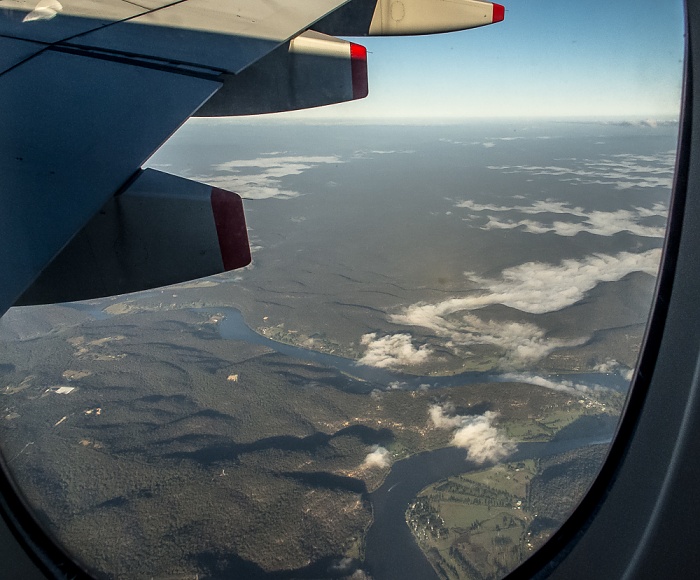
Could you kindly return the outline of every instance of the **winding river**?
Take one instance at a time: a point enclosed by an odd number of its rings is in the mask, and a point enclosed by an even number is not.
[[[222,339],[239,340],[267,347],[281,354],[301,360],[311,361],[343,372],[367,382],[367,392],[371,391],[375,386],[386,387],[393,383],[399,383],[403,389],[416,389],[422,385],[427,385],[432,388],[441,388],[488,382],[513,382],[512,378],[495,373],[481,372],[467,372],[446,376],[415,376],[359,364],[353,360],[275,341],[256,332],[247,325],[240,311],[231,307],[225,308],[205,308],[197,310],[210,314],[221,314],[225,317],[219,323],[219,332]],[[565,374],[541,374],[537,375],[553,381],[568,381],[589,386],[598,385],[625,392],[628,388],[629,382],[619,375],[612,373],[569,373]]]
[[[468,372],[445,376],[417,376],[359,364],[354,360],[276,341],[259,334],[247,325],[241,312],[235,307],[206,307],[191,309],[208,315],[220,314],[225,317],[218,324],[219,333],[222,339],[231,340],[238,340],[267,347],[278,353],[301,360],[313,362],[335,369],[366,382],[366,393],[377,386],[385,388],[394,383],[400,384],[401,388],[412,390],[424,385],[434,388],[441,388],[488,382],[513,382],[512,378],[497,373],[479,372]],[[628,389],[629,382],[620,375],[613,373],[577,373],[555,374],[539,373],[538,376],[553,381],[567,381],[588,386],[601,386],[624,392]],[[65,306],[88,314],[97,320],[104,320],[113,317],[100,306],[85,302],[64,304]]]

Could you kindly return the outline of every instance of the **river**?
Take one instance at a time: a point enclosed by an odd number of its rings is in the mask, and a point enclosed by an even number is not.
[[[230,340],[239,340],[264,346],[286,356],[314,362],[343,372],[367,382],[367,392],[371,391],[376,385],[385,388],[397,383],[404,389],[413,390],[425,385],[431,388],[441,388],[459,386],[467,384],[494,382],[513,382],[512,378],[497,373],[479,372],[468,372],[445,376],[417,376],[359,364],[354,360],[345,358],[275,341],[256,332],[248,326],[239,310],[231,307],[225,308],[205,308],[197,310],[211,314],[221,314],[225,317],[219,322],[219,333],[222,338]],[[583,373],[549,374],[544,373],[537,376],[556,382],[567,381],[592,387],[601,386],[625,392],[630,383],[619,375],[614,373]]]
[[[381,487],[370,494],[374,515],[374,519],[366,537],[365,564],[374,580],[422,580],[438,578],[413,536],[405,521],[405,509],[423,488],[441,479],[484,468],[484,466],[466,460],[466,450],[454,447],[417,454],[395,463]],[[585,438],[543,442],[519,443],[517,451],[509,457],[507,461],[517,461],[556,454],[594,444],[610,443],[609,434],[595,434]]]
[[[385,388],[397,383],[403,389],[413,390],[423,386],[438,388],[461,386],[467,384],[494,382],[514,382],[513,378],[503,374],[471,371],[453,375],[441,376],[418,376],[360,364],[354,360],[276,341],[259,334],[247,325],[241,312],[233,307],[207,307],[191,309],[211,315],[218,314],[225,316],[218,324],[219,333],[222,339],[231,340],[238,340],[267,347],[285,356],[317,363],[342,372],[366,382],[366,387],[361,392],[369,392],[377,386]],[[602,386],[625,393],[630,383],[617,373],[576,373],[556,374],[541,373],[537,376],[556,382],[566,381],[591,387]],[[104,310],[102,306],[87,302],[65,304],[64,306],[86,313],[97,320],[104,320],[114,316]]]

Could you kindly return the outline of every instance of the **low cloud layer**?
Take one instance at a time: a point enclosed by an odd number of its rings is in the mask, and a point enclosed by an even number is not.
[[[458,299],[463,310],[471,310],[494,304],[502,304],[526,312],[537,314],[556,311],[572,305],[583,299],[586,293],[602,282],[618,281],[633,272],[642,272],[656,276],[661,256],[661,249],[653,249],[642,253],[621,252],[615,255],[595,254],[588,256],[581,260],[568,259],[562,261],[557,265],[541,262],[528,262],[502,271],[500,279],[483,278],[471,273],[465,273],[468,279],[477,284],[488,292],[476,296]]]
[[[587,293],[601,282],[618,281],[628,274],[639,271],[654,275],[658,267],[661,250],[655,249],[639,254],[624,252],[615,255],[595,254],[580,260],[565,260],[557,264],[530,262],[503,270],[499,279],[487,279],[466,272],[467,278],[481,289],[468,296],[450,299],[435,303],[419,302],[404,308],[401,312],[390,317],[392,323],[425,328],[446,339],[446,347],[454,349],[480,344],[494,346],[504,351],[503,365],[510,368],[540,360],[556,349],[581,345],[587,341],[587,337],[564,339],[547,337],[544,330],[532,323],[484,320],[472,312],[491,305],[502,304],[528,313],[539,314],[561,310],[583,299]]]
[[[624,231],[640,236],[662,238],[665,234],[665,227],[648,225],[641,223],[645,218],[666,216],[667,208],[662,204],[654,204],[651,208],[637,207],[630,210],[602,211],[587,211],[580,207],[574,207],[566,203],[549,200],[536,202],[528,206],[499,206],[491,204],[479,204],[469,200],[456,203],[456,207],[469,209],[473,212],[516,212],[527,214],[551,213],[584,218],[584,221],[566,221],[558,220],[548,224],[530,219],[516,220],[502,220],[488,214],[488,222],[481,228],[486,230],[523,228],[525,232],[536,234],[552,232],[562,236],[573,236],[582,232],[603,236],[611,236]]]
[[[414,325],[428,328],[440,336],[448,339],[445,346],[457,352],[461,349],[474,345],[485,345],[492,346],[504,351],[502,366],[510,367],[533,363],[545,357],[555,349],[578,346],[587,342],[587,337],[569,339],[549,338],[543,329],[534,324],[504,321],[483,320],[474,314],[466,314],[459,316],[450,316],[449,313],[441,314],[441,304],[434,305],[418,304],[410,307],[402,314],[391,316],[391,322]]]
[[[635,370],[620,363],[614,359],[610,359],[598,364],[593,367],[593,371],[608,374],[618,374],[626,380],[631,381]]]
[[[366,149],[362,149],[354,151],[353,158],[360,159],[372,158],[379,155],[383,155],[390,154],[388,155],[401,154],[413,154],[417,151],[410,149],[392,150]]]
[[[602,282],[618,281],[633,272],[642,272],[652,275],[656,275],[661,255],[661,249],[654,249],[641,253],[621,252],[615,255],[595,254],[579,260],[570,259],[561,261],[558,265],[541,262],[529,262],[503,270],[499,279],[482,278],[470,272],[465,273],[466,278],[483,289],[470,296],[449,299],[435,304],[417,303],[406,308],[402,314],[392,317],[392,321],[405,324],[435,329],[437,320],[462,311],[472,311],[496,304],[502,304],[528,313],[539,314],[561,310],[583,299],[586,293]]]
[[[517,446],[498,430],[493,423],[497,417],[497,413],[488,411],[481,415],[455,415],[453,406],[436,404],[429,407],[429,418],[435,428],[442,429],[454,429],[451,445],[462,448],[467,449],[467,459],[476,463],[494,462],[504,459],[516,451]]]
[[[675,158],[675,150],[655,155],[620,154],[598,159],[565,159],[568,165],[537,166],[521,165],[487,166],[502,173],[524,173],[530,175],[558,176],[563,181],[567,181],[574,185],[589,185],[594,184],[609,185],[621,190],[633,188],[654,188],[658,187],[670,190],[672,186]]]
[[[324,164],[337,164],[345,162],[337,155],[319,156],[297,156],[289,155],[283,152],[275,152],[259,158],[235,160],[212,166],[217,175],[197,176],[188,176],[189,178],[238,193],[242,197],[248,199],[289,198],[299,196],[299,192],[282,186],[281,180],[286,177],[300,174]]]
[[[526,137],[488,137],[483,141],[464,141],[446,138],[440,138],[438,141],[454,145],[470,146],[476,146],[480,145],[486,148],[491,148],[495,146],[497,141],[512,141],[524,139]]]
[[[565,380],[556,381],[541,376],[525,373],[506,373],[500,376],[501,380],[523,383],[531,384],[547,388],[552,390],[571,393],[574,394],[589,393],[592,391],[603,390],[606,388],[596,385],[592,386]]]
[[[569,237],[584,232],[601,236],[611,236],[625,231],[637,236],[660,238],[665,237],[665,228],[638,224],[633,213],[625,210],[614,212],[592,212],[588,220],[582,223],[556,221],[549,225],[531,220],[510,221],[502,221],[489,216],[489,220],[481,229],[487,230],[502,229],[513,229],[521,226],[526,233],[540,234],[552,232],[558,235]]]
[[[378,338],[377,332],[361,336],[361,344],[366,347],[365,354],[358,360],[359,364],[384,368],[395,368],[420,364],[427,361],[432,351],[426,344],[417,348],[413,346],[410,333],[388,335]]]
[[[378,445],[374,445],[371,452],[366,456],[364,461],[361,466],[362,469],[381,468],[387,468],[392,464],[390,452],[385,448]]]

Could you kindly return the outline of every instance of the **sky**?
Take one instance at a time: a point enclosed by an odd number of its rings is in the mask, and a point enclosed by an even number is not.
[[[454,33],[416,37],[352,39],[367,47],[370,95],[365,100],[285,114],[288,119],[359,118],[386,119],[528,117],[560,117],[677,118],[679,109],[684,41],[682,1],[634,0],[501,0],[506,8],[505,21],[490,26]]]

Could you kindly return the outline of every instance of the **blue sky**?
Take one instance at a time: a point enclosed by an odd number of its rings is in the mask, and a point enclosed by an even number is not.
[[[660,118],[677,116],[680,98],[683,51],[683,11],[681,1],[636,0],[503,0],[506,10],[505,21],[494,25],[461,32],[421,37],[385,38],[364,38],[357,41],[368,48],[370,95],[366,100],[287,115],[290,119],[339,117],[383,119],[407,118],[538,117],[587,117]]]

